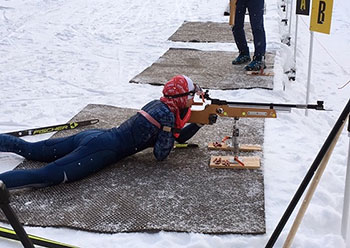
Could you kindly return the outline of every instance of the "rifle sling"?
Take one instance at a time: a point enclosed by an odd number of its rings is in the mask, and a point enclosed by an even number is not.
[[[158,128],[166,132],[179,133],[180,133],[180,129],[175,128],[168,126],[163,126],[149,114],[143,110],[141,110],[137,112],[144,116],[147,120]]]

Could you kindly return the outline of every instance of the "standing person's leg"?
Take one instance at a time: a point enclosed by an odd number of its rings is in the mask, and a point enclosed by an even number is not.
[[[232,61],[232,64],[242,64],[250,61],[249,47],[248,47],[245,34],[244,27],[244,22],[246,10],[246,0],[237,0],[236,7],[235,21],[234,25],[232,29],[234,39],[236,44],[239,51],[239,55],[236,59]]]
[[[261,60],[264,55],[265,57],[266,45],[266,38],[264,26],[264,0],[248,0],[247,3],[252,30],[254,42],[254,49],[255,47],[254,56],[258,59],[256,60]]]
[[[248,0],[247,4],[253,36],[254,42],[254,47],[255,49],[253,59],[246,67],[245,65],[245,70],[250,71],[258,71],[262,69],[266,68],[264,59],[266,47],[266,38],[265,34],[263,17],[264,9],[264,0]]]

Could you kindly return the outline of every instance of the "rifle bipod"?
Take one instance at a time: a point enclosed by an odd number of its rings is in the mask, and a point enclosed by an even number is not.
[[[208,146],[209,149],[226,150],[233,151],[233,156],[211,156],[210,163],[210,167],[217,168],[239,168],[243,169],[244,168],[251,169],[260,168],[260,157],[239,157],[240,151],[261,151],[261,146],[251,146],[247,145],[239,146],[239,130],[238,125],[239,117],[234,117],[233,128],[232,133],[232,137],[227,136],[223,139],[221,143],[216,142],[214,143],[209,143]],[[231,145],[226,144],[225,141],[231,138]]]
[[[239,133],[238,122],[239,118],[235,116],[234,121],[232,135],[233,133],[232,137],[228,136],[226,136],[220,141],[222,142],[210,142],[207,147],[211,150],[223,150],[234,151],[236,148],[236,155],[240,152],[246,152],[261,151],[262,149],[260,145],[255,145],[239,144]],[[227,139],[228,140],[231,139],[231,145],[226,143]]]

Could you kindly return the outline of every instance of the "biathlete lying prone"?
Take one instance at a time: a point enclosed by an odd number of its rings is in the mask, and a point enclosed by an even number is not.
[[[163,160],[169,155],[175,140],[182,143],[191,138],[201,128],[196,124],[190,124],[184,127],[190,117],[194,94],[202,92],[200,88],[192,82],[190,78],[179,74],[165,84],[162,97],[158,100],[153,100],[147,104],[136,114],[117,127],[105,130],[95,129],[84,131],[69,137],[52,139],[31,143],[10,135],[0,134],[0,152],[10,152],[18,154],[29,160],[48,162],[46,166],[36,169],[14,170],[0,174],[0,178],[9,189],[28,187],[44,187],[79,180],[98,171],[107,166],[149,147],[154,147],[153,152],[157,160]]]

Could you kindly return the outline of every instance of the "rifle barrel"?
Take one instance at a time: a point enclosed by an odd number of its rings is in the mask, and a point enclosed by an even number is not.
[[[231,102],[223,100],[217,99],[208,99],[211,100],[211,104],[224,105],[228,105],[234,107],[247,107],[262,108],[266,108],[278,110],[283,111],[288,111],[292,109],[292,108],[303,109],[307,109],[324,110],[324,102],[322,101],[317,101],[317,104],[286,104],[266,103],[245,102]]]

